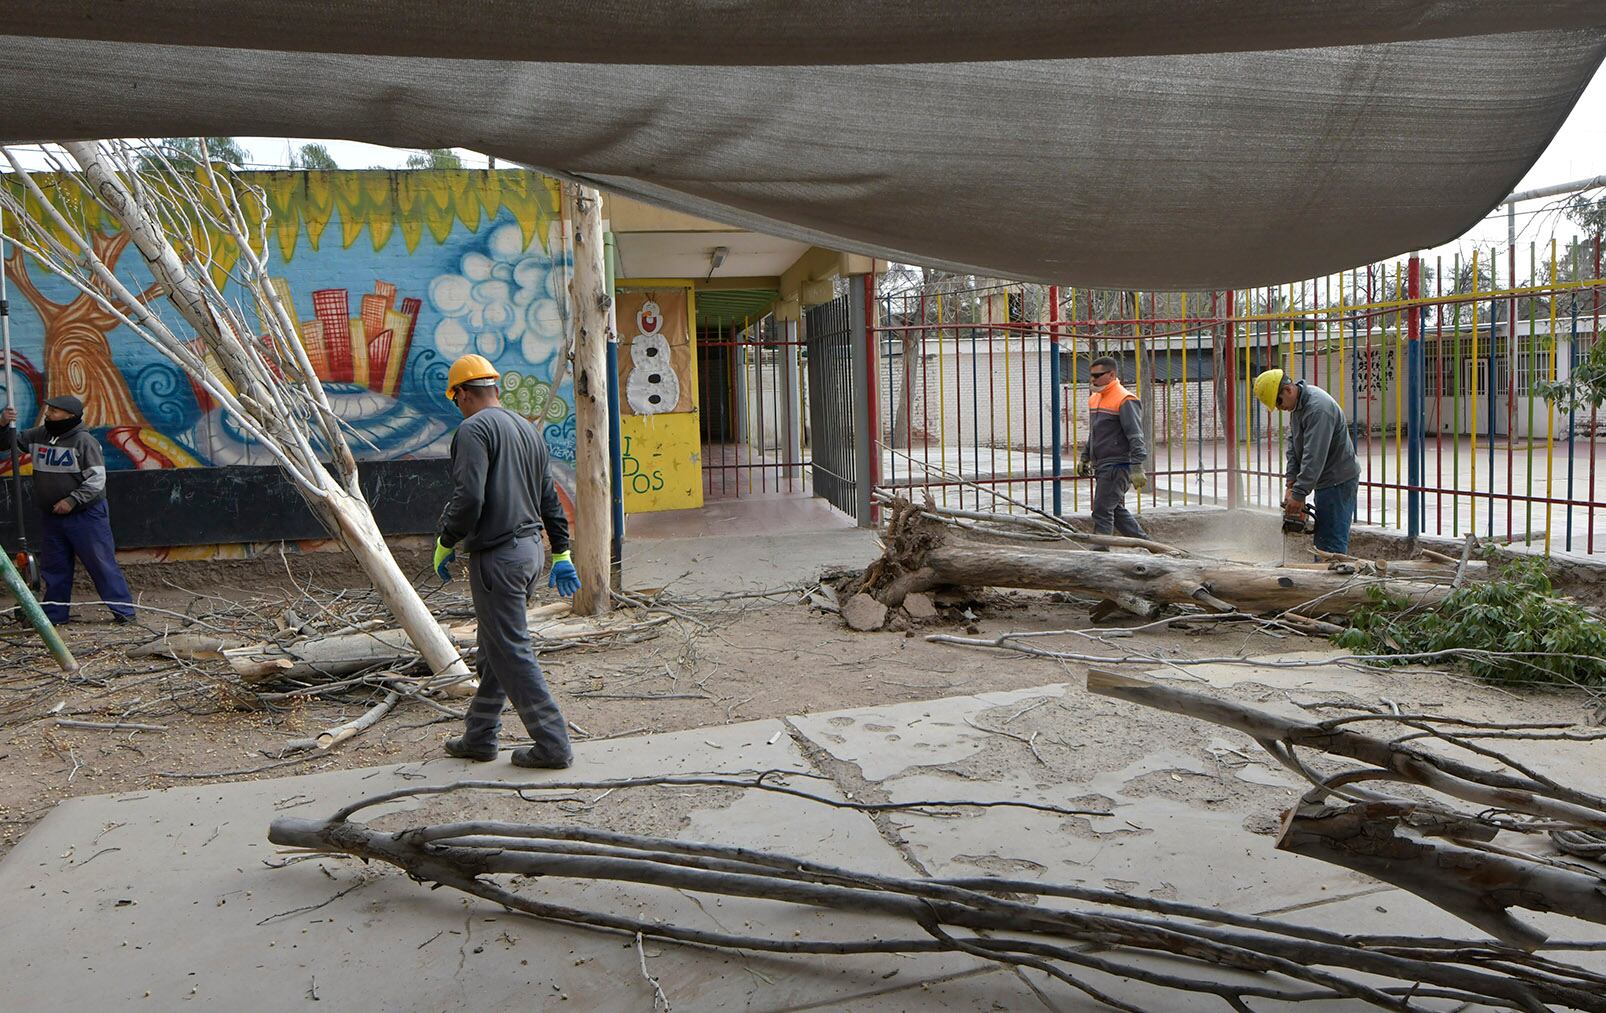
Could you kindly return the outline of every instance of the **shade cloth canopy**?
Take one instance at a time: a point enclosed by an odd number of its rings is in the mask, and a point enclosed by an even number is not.
[[[1215,289],[1311,277],[1455,238],[1496,205],[1534,164],[1606,54],[1606,3],[1371,0],[1085,0],[1081,2],[716,2],[466,3],[453,7],[388,0],[259,2],[12,0],[0,35],[0,139],[9,142],[151,135],[326,136],[408,147],[463,146],[737,225],[893,259],[1030,280],[1112,287]]]

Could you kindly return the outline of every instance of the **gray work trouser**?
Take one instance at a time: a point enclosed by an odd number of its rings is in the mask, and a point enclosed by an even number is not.
[[[1124,498],[1130,486],[1130,471],[1127,465],[1112,465],[1096,468],[1092,508],[1093,531],[1097,534],[1117,533],[1124,536],[1147,539],[1148,536],[1135,517],[1124,505]]]
[[[516,538],[493,548],[470,553],[468,569],[477,624],[477,650],[478,690],[467,711],[465,739],[472,745],[496,743],[504,704],[511,699],[534,743],[534,750],[542,759],[567,760],[572,756],[565,720],[547,686],[531,646],[527,623],[528,597],[542,570],[544,551],[538,535]]]

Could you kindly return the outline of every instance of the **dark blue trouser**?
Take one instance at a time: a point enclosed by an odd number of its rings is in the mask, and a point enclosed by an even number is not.
[[[468,566],[473,603],[478,622],[476,639],[479,686],[466,715],[465,737],[471,745],[493,744],[497,741],[504,704],[511,699],[542,760],[569,760],[572,755],[565,720],[546,683],[532,648],[527,622],[528,598],[542,568],[544,550],[538,535],[519,537],[490,549],[472,551]]]
[[[1315,548],[1327,552],[1347,554],[1351,527],[1358,497],[1358,478],[1346,483],[1314,491],[1315,503],[1316,532],[1313,540]]]
[[[1129,537],[1147,539],[1147,534],[1135,517],[1124,505],[1124,497],[1131,486],[1130,477],[1130,467],[1126,465],[1107,465],[1097,467],[1091,513],[1094,534],[1117,534]]]
[[[42,515],[42,543],[39,554],[39,564],[45,587],[43,610],[52,623],[66,622],[69,618],[75,559],[82,562],[102,601],[110,603],[109,607],[114,614],[132,617],[134,613],[131,592],[115,559],[115,547],[109,523],[109,512],[104,500],[62,516],[47,512]]]

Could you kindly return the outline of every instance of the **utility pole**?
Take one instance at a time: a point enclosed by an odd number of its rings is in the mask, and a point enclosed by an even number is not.
[[[600,195],[596,189],[565,181],[562,188],[565,221],[571,232],[573,259],[570,281],[570,304],[573,317],[573,377],[576,419],[576,513],[572,544],[573,559],[583,586],[573,602],[575,615],[596,615],[610,610],[610,567],[611,517],[607,350],[611,335],[612,298],[607,281]]]

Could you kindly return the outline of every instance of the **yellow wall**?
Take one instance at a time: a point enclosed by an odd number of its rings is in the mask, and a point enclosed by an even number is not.
[[[700,507],[704,501],[698,412],[689,412],[646,416],[628,415],[621,418],[624,500],[627,514]]]

